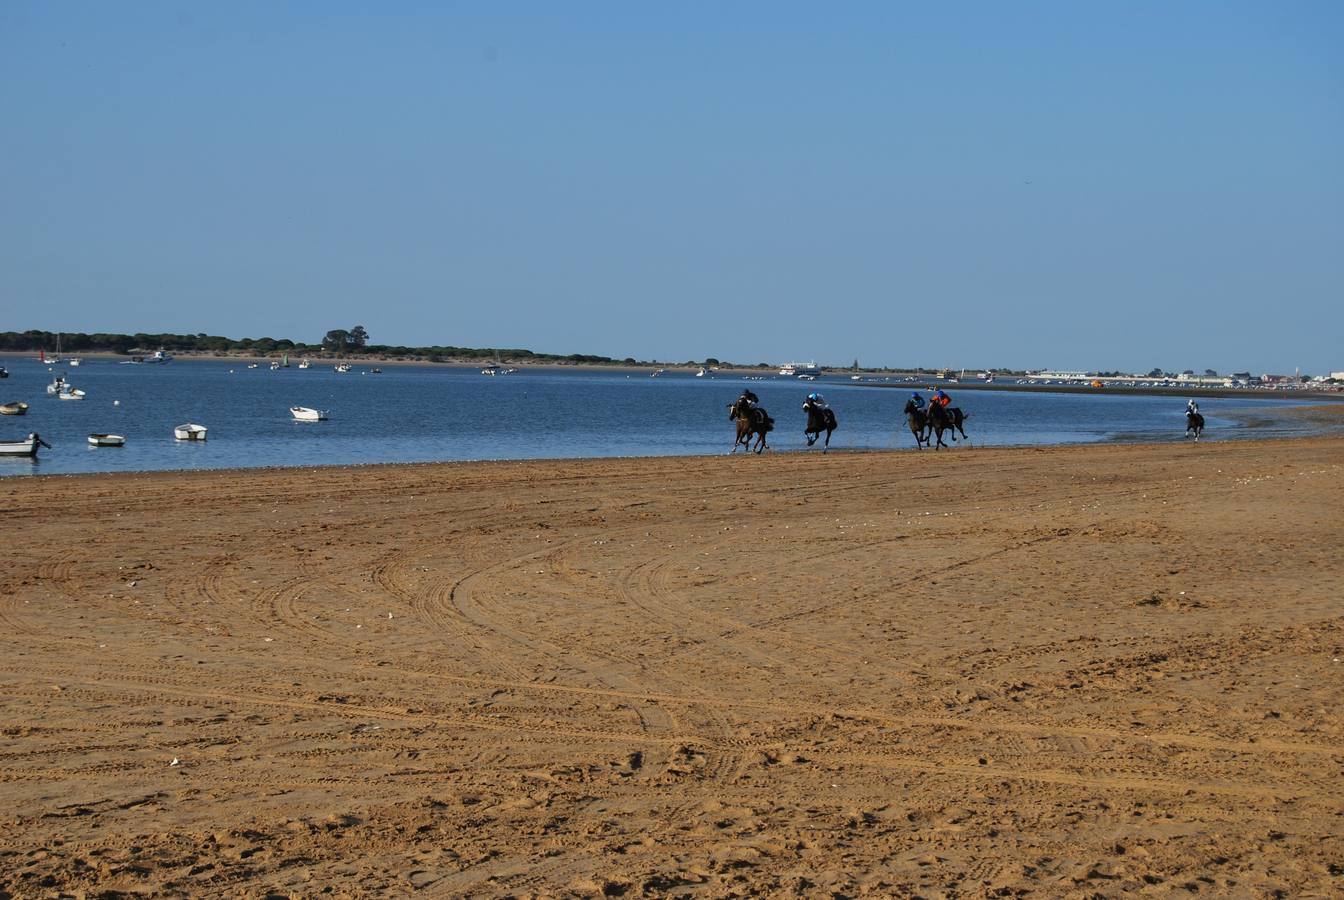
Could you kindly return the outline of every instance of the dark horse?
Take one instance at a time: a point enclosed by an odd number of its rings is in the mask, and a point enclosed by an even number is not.
[[[834,412],[828,407],[819,407],[809,399],[804,402],[802,409],[808,413],[808,419],[805,431],[808,446],[812,446],[820,436],[822,431],[825,431],[824,453],[829,446],[829,439],[832,432],[837,429],[838,425]]]
[[[1204,417],[1200,413],[1194,412],[1187,412],[1186,416],[1187,422],[1186,436],[1188,437],[1192,435],[1197,443],[1205,425]]]
[[[736,421],[736,438],[731,452],[735,452],[740,445],[750,452],[752,435],[758,436],[755,452],[760,453],[765,447],[766,435],[774,426],[774,421],[762,407],[750,405],[745,398],[740,398],[729,406],[729,419]]]
[[[917,449],[922,449],[923,445],[928,442],[928,418],[926,412],[916,406],[913,400],[907,400],[904,410],[910,430],[917,443]]]
[[[945,431],[951,432],[952,440],[956,441],[956,432],[960,432],[963,439],[967,438],[962,425],[966,417],[959,408],[951,407],[945,407],[934,402],[930,407],[928,415],[928,423],[935,440],[935,449],[949,446],[943,442],[942,436]]]

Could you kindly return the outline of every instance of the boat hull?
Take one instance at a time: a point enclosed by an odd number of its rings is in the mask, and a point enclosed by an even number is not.
[[[88,437],[89,444],[96,447],[122,447],[125,442],[125,437],[120,435],[108,434],[90,434]]]
[[[0,405],[0,415],[5,415],[16,416],[25,415],[28,409],[27,402],[17,401]]]
[[[322,421],[327,419],[328,415],[326,411],[303,407],[291,407],[290,411],[294,419],[298,421]]]

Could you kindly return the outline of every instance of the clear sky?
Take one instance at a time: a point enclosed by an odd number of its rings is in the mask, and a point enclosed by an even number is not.
[[[499,346],[646,358],[888,365],[1303,371],[1344,370],[1344,2],[899,2],[59,3],[0,0],[0,330],[155,331],[319,340],[328,329],[365,325],[375,343]]]

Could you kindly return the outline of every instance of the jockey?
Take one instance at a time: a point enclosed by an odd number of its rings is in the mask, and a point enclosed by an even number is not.
[[[827,409],[828,405],[822,396],[819,393],[813,392],[808,394],[807,399],[817,411],[823,411]]]
[[[923,410],[925,406],[925,401],[921,394],[917,391],[912,393],[912,396],[910,401],[916,410]]]
[[[753,392],[748,389],[744,389],[739,399],[739,403],[743,404],[749,409],[753,409],[759,404],[759,398]]]
[[[1199,407],[1195,400],[1192,397],[1187,403],[1186,412],[1187,416],[1199,415]]]
[[[932,401],[945,409],[949,406],[951,401],[949,396],[940,388],[935,393]]]

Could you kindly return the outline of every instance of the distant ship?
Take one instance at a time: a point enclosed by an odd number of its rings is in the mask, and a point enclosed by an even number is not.
[[[821,368],[813,362],[805,364],[799,364],[794,362],[790,362],[783,365],[779,370],[778,374],[782,376],[791,377],[796,376],[800,377],[809,376],[815,376],[821,374]]]

